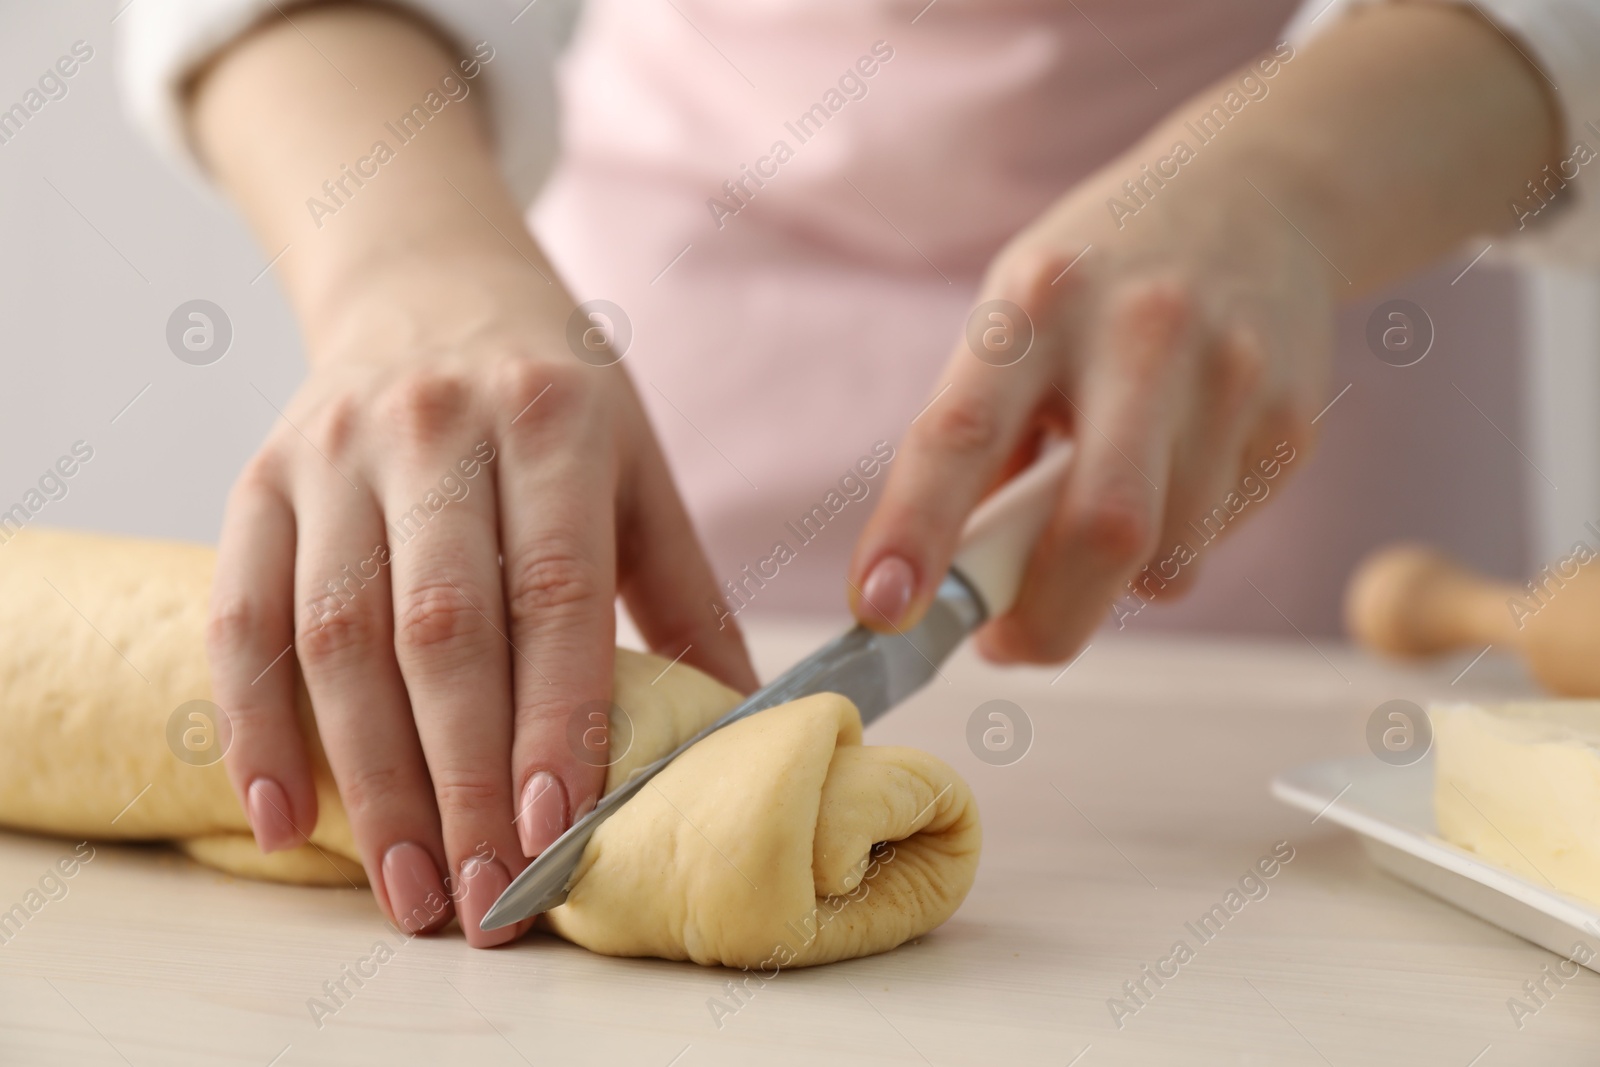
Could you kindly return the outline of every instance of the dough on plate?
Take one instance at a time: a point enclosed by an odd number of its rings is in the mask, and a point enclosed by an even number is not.
[[[705,739],[651,783],[595,834],[584,854],[570,899],[545,919],[559,935],[598,952],[767,968],[807,965],[884,951],[942,924],[960,904],[975,877],[981,834],[972,792],[946,764],[918,750],[861,745],[860,716],[844,697],[825,693],[764,712]],[[26,529],[0,547],[0,825],[84,839],[168,840],[200,862],[240,876],[308,885],[366,886],[365,873],[321,747],[303,685],[298,706],[317,784],[320,819],[306,847],[268,855],[258,852],[220,761],[198,766],[177,757],[189,721],[179,706],[211,697],[202,641],[214,550],[189,544]],[[734,705],[737,694],[688,666],[618,649],[613,702],[630,720],[613,728],[612,737],[633,736],[628,752],[608,770],[608,791]],[[292,654],[272,669],[296,669]]]

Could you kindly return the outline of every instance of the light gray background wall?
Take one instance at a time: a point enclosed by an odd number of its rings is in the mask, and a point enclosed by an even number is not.
[[[111,3],[5,0],[0,10],[0,108],[12,105],[77,39],[88,42],[95,54],[70,81],[67,97],[49,103],[10,141],[0,145],[0,313],[6,374],[0,398],[0,509],[11,506],[77,438],[91,443],[96,455],[72,481],[68,497],[45,507],[39,523],[212,541],[230,480],[277,416],[255,388],[280,405],[304,373],[295,326],[270,274],[255,280],[266,262],[229,207],[197,193],[159,161],[123,121],[113,75]],[[235,331],[231,350],[214,366],[196,367],[177,360],[164,342],[167,318],[178,304],[194,298],[210,299],[226,309]],[[137,402],[111,421],[143,389]]]
[[[5,373],[0,389],[0,511],[19,499],[78,438],[94,446],[95,458],[71,481],[69,496],[43,510],[44,524],[213,541],[230,480],[263,436],[304,372],[295,325],[260,252],[231,211],[170,172],[122,121],[113,76],[112,4],[87,0],[53,3],[0,0],[0,107],[8,107],[80,38],[96,50],[62,99],[50,103],[0,151],[0,305]],[[1362,455],[1360,486],[1314,458],[1286,490],[1302,498],[1296,522],[1247,526],[1216,554],[1219,571],[1290,539],[1311,539],[1334,529],[1322,552],[1259,579],[1267,593],[1308,586],[1324,606],[1300,626],[1321,634],[1337,629],[1337,592],[1350,565],[1370,546],[1393,537],[1433,540],[1480,567],[1511,576],[1527,564],[1533,471],[1510,443],[1524,441],[1516,288],[1508,275],[1482,262],[1452,285],[1470,255],[1345,311],[1334,387],[1354,386],[1324,420],[1323,451]],[[1402,371],[1378,363],[1361,340],[1367,313],[1391,294],[1426,305],[1439,328],[1435,349],[1421,365]],[[231,318],[235,338],[226,357],[210,367],[187,366],[169,352],[164,334],[172,309],[195,297],[215,301]],[[1235,627],[1279,633],[1284,625],[1243,583],[1220,574],[1206,581],[1233,589]],[[1142,626],[1215,625],[1215,607],[1203,613],[1179,607],[1140,620]],[[1448,456],[1447,474],[1425,473],[1418,459]],[[1482,415],[1462,400],[1457,385],[1482,408]]]

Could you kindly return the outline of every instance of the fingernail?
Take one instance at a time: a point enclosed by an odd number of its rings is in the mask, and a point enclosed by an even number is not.
[[[861,597],[863,604],[869,607],[890,625],[898,625],[911,601],[915,584],[915,573],[909,562],[898,556],[887,556],[876,563],[863,584]]]
[[[409,841],[392,845],[385,854],[382,863],[382,871],[391,913],[396,923],[411,934],[437,929],[449,920],[451,912],[451,904],[433,857],[422,846]]]
[[[480,930],[479,925],[483,917],[510,884],[510,878],[505,867],[497,860],[484,860],[474,857],[462,862],[460,869],[459,883],[462,888],[459,904],[463,929],[470,946],[481,948],[492,947],[513,940],[521,931],[519,923],[489,931]]]
[[[294,847],[300,843],[300,836],[290,816],[290,803],[284,788],[271,778],[257,777],[249,786],[247,792],[246,813],[258,846],[262,852],[269,853]]]
[[[523,790],[517,818],[517,830],[524,855],[530,859],[536,858],[567,829],[567,804],[564,790],[560,782],[548,772],[540,771],[529,777]]]

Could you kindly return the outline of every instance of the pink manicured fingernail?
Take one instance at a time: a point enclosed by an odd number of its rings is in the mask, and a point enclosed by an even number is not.
[[[266,853],[296,847],[301,841],[290,814],[290,803],[284,788],[271,778],[259,777],[252,781],[247,791],[246,813],[259,848]]]
[[[568,825],[566,795],[561,783],[548,772],[540,771],[530,776],[524,787],[516,821],[519,839],[524,855],[530,859],[535,858],[564,832]]]
[[[878,561],[869,573],[862,587],[862,601],[891,625],[898,625],[912,599],[915,583],[915,572],[907,561],[897,556],[889,556]]]
[[[451,917],[451,903],[434,860],[427,850],[414,842],[402,842],[389,847],[382,860],[382,872],[391,912],[395,922],[411,934],[437,929]]]
[[[484,860],[474,857],[461,863],[459,885],[461,890],[459,904],[461,923],[470,946],[481,948],[492,947],[515,939],[521,931],[518,924],[487,931],[480,930],[479,925],[484,916],[512,881],[506,869],[497,859]]]

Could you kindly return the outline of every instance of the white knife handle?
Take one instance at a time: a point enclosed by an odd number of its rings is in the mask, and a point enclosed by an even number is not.
[[[1031,553],[1057,501],[1064,473],[1074,451],[1071,440],[1055,439],[1048,442],[1034,463],[985,499],[968,518],[952,565],[978,591],[990,619],[1004,614],[1013,604]]]

